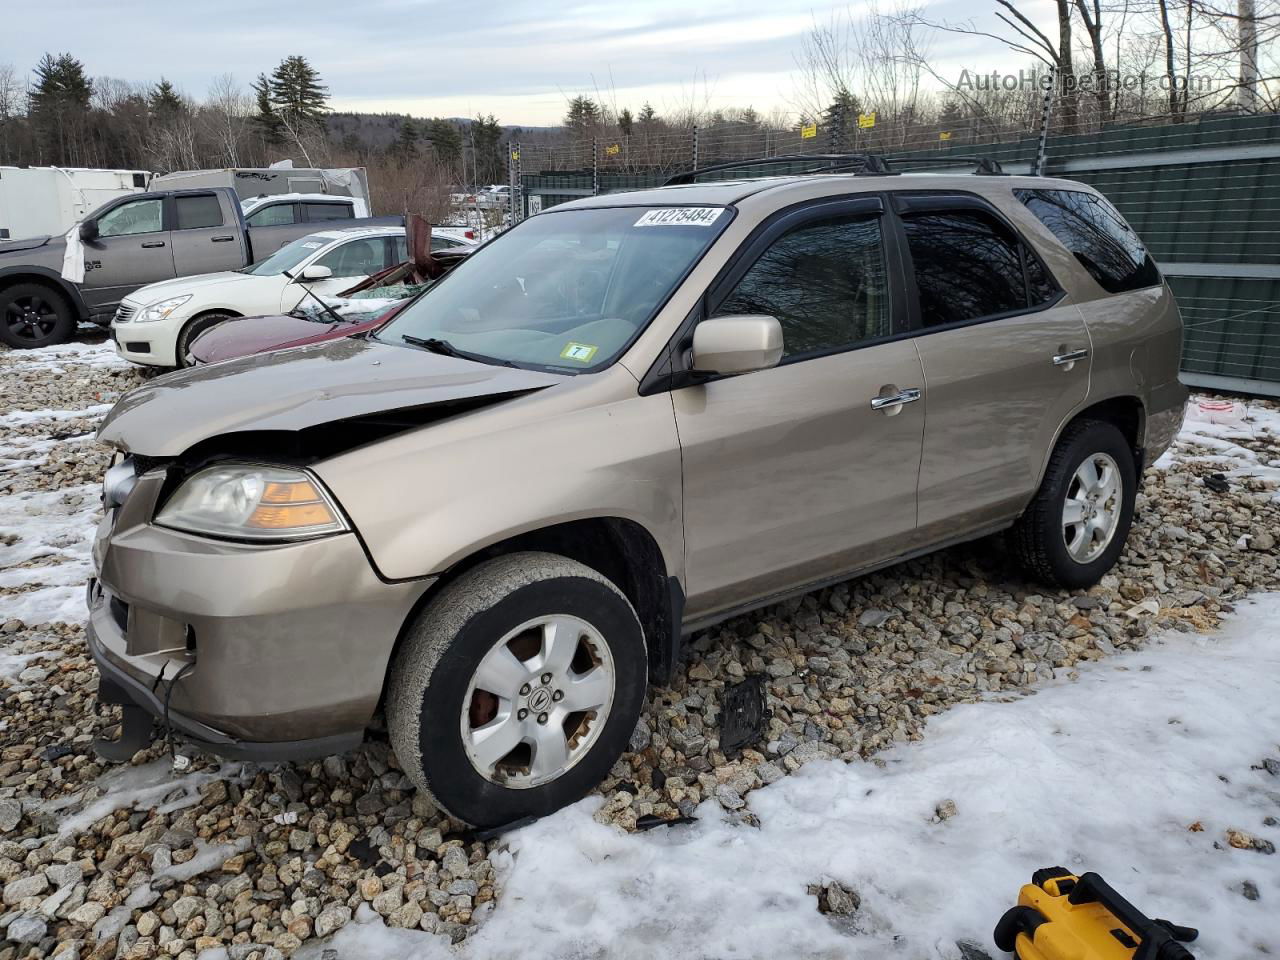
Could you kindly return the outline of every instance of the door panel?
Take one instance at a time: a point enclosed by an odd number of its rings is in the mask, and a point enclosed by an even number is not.
[[[1089,356],[1070,364],[1055,365],[1053,357],[1089,347],[1089,337],[1077,307],[1064,305],[1044,311],[921,336],[916,340],[923,365],[928,401],[925,447],[920,480],[920,534],[923,540],[935,540],[1013,518],[1035,492],[1040,471],[1061,425],[1086,399],[1089,382]]]
[[[172,237],[174,264],[177,277],[239,269],[247,263],[241,230],[237,224],[225,224],[226,217],[216,194],[190,194],[173,197],[174,211]]]
[[[81,291],[90,312],[96,314],[111,313],[124,296],[141,286],[175,277],[169,231],[163,229],[163,199],[152,196],[129,201],[114,207],[98,218],[99,237],[84,244],[85,276]]]
[[[871,410],[872,398],[922,385],[921,364],[912,341],[895,341],[679,390],[672,394],[683,453],[687,588],[687,614],[691,619],[898,555],[911,542],[916,520],[915,488],[924,430],[924,404],[915,402],[883,412]]]

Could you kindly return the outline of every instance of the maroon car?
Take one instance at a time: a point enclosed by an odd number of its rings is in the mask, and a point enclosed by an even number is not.
[[[333,298],[307,298],[288,314],[229,319],[201,334],[190,346],[194,363],[206,364],[254,354],[352,336],[381,326],[420,293],[464,259],[474,248],[457,248],[411,257],[414,249],[429,250],[429,235],[416,243],[409,224],[411,259],[372,276]]]

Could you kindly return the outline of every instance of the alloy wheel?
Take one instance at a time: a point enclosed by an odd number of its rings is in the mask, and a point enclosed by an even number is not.
[[[541,786],[563,775],[588,753],[605,726],[614,697],[616,674],[612,655],[599,632],[588,622],[565,614],[531,619],[502,637],[480,661],[464,698],[460,720],[463,743],[470,762],[485,779],[505,787],[522,789]]]
[[[36,343],[47,339],[54,330],[58,321],[58,314],[55,306],[40,295],[32,294],[11,299],[6,305],[4,319],[9,331],[15,338]]]
[[[1090,563],[1103,553],[1111,542],[1119,525],[1123,498],[1123,486],[1120,471],[1114,459],[1106,453],[1095,453],[1086,458],[1075,471],[1068,486],[1062,514],[1063,537],[1069,554],[1075,562],[1082,564]]]

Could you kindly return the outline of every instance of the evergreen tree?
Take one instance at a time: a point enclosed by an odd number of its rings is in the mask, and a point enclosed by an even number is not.
[[[301,55],[293,55],[282,60],[269,79],[269,98],[276,113],[283,121],[296,128],[307,125],[320,123],[327,111],[328,88],[322,83],[318,72]]]
[[[500,183],[505,181],[507,176],[507,158],[501,147],[503,136],[503,129],[494,116],[479,116],[473,121],[471,127],[471,137],[474,147],[477,176],[479,183]]]
[[[85,144],[92,85],[85,72],[83,63],[65,52],[55,57],[47,52],[35,67],[35,81],[29,95],[30,119],[36,137],[44,152],[43,161],[62,165],[85,161]]]
[[[646,102],[642,107],[638,117],[639,122],[643,127],[653,123],[657,118],[656,111],[650,103]]]
[[[461,134],[455,125],[447,120],[436,118],[429,122],[426,129],[425,136],[431,143],[434,152],[438,160],[445,163],[452,163],[461,159],[463,142]]]
[[[267,143],[273,144],[280,142],[281,121],[275,110],[271,94],[271,81],[264,72],[251,84],[256,106],[253,122]]]
[[[633,133],[634,118],[629,108],[623,108],[618,115],[618,123],[621,133],[625,136],[629,136]]]
[[[420,138],[420,134],[417,126],[411,117],[405,116],[400,123],[397,138],[392,147],[392,151],[406,157],[416,154],[416,147]]]
[[[863,110],[857,97],[847,90],[840,90],[836,95],[831,104],[827,107],[819,121],[821,128],[826,131],[830,147],[837,151],[847,148],[853,140],[853,133],[858,127],[858,116]]]
[[[963,120],[963,111],[959,103],[955,100],[950,100],[946,102],[940,116],[940,122],[945,129],[959,125]]]
[[[182,111],[185,105],[181,97],[168,79],[163,78],[152,88],[148,95],[148,104],[151,114],[157,117],[176,114]]]
[[[589,98],[581,95],[571,99],[564,123],[576,136],[583,137],[587,136],[590,130],[600,122],[601,114],[599,106]]]
[[[759,126],[761,121],[758,113],[753,108],[749,106],[742,111],[740,119],[742,123],[754,128]]]

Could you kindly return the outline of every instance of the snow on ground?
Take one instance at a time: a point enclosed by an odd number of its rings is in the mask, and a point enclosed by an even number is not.
[[[1021,700],[960,706],[931,721],[925,741],[895,748],[872,763],[817,762],[750,796],[758,828],[728,822],[713,800],[701,805],[696,824],[629,836],[592,820],[593,798],[511,835],[508,875],[495,913],[459,951],[426,934],[387,929],[367,911],[330,941],[297,954],[314,959],[333,948],[343,960],[450,957],[770,958],[959,957],[956,939],[969,938],[991,951],[990,931],[1035,869],[1048,866],[1097,871],[1147,915],[1201,928],[1195,952],[1200,960],[1255,956],[1280,942],[1280,858],[1229,846],[1225,831],[1238,830],[1280,846],[1280,827],[1263,821],[1280,814],[1280,779],[1259,766],[1280,750],[1280,593],[1249,601],[1215,636],[1174,635],[1146,650],[1088,666],[1075,681],[1058,681]],[[844,929],[819,913],[806,885],[831,879],[859,892],[863,904]],[[946,799],[955,802],[957,815],[940,822],[934,809]],[[1241,895],[1245,880],[1257,887],[1257,901]]]
[[[5,596],[4,619],[17,618],[27,623],[76,622],[84,618],[84,585],[92,572],[91,557],[92,535],[100,513],[99,486],[85,485],[80,487],[48,492],[30,492],[0,496],[0,588],[26,588],[21,592]]]

